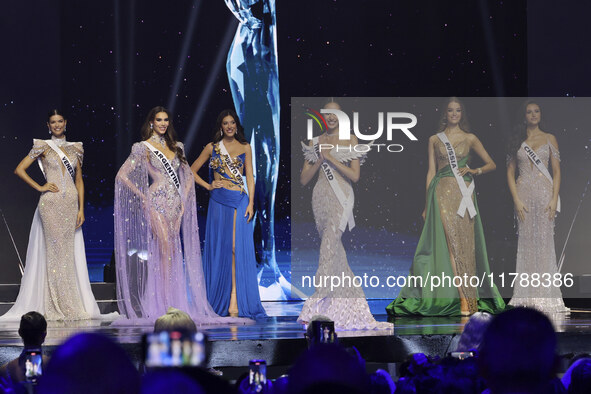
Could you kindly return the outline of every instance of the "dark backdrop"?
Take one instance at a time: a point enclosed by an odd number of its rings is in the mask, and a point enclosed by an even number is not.
[[[3,189],[0,204],[20,254],[24,260],[30,221],[39,196],[11,173],[30,148],[32,138],[47,138],[45,113],[55,105],[69,113],[68,139],[84,141],[86,152],[84,171],[87,194],[85,235],[91,264],[109,261],[112,248],[112,204],[114,175],[139,135],[140,122],[153,105],[169,104],[171,94],[176,97],[173,120],[182,140],[192,131],[194,140],[187,154],[190,161],[197,157],[202,146],[208,142],[217,112],[232,104],[223,60],[229,47],[229,33],[237,24],[222,0],[158,2],[150,0],[98,1],[52,0],[30,4],[14,0],[6,2],[0,21],[6,52],[0,69],[3,77],[0,106],[0,179]],[[589,67],[575,67],[571,64],[588,62],[583,38],[589,35],[583,6],[569,14],[570,4],[558,13],[549,1],[433,1],[409,2],[378,0],[366,2],[314,0],[278,0],[277,7],[282,149],[277,208],[279,248],[289,248],[290,98],[296,96],[507,96],[588,94],[580,80]],[[17,258],[4,222],[0,222],[0,282],[18,282]],[[416,233],[416,217],[400,217],[400,227]],[[183,70],[179,70],[179,57],[186,39],[190,44]],[[546,83],[551,73],[569,73],[558,85]],[[199,216],[204,217],[207,193],[198,191]],[[482,200],[483,216],[494,216],[493,206]],[[176,92],[172,92],[178,71],[182,76]],[[479,184],[480,194],[487,194],[486,185]],[[31,168],[30,173],[39,178],[39,171]],[[560,58],[549,55],[559,49]],[[496,142],[490,137],[487,147]],[[197,119],[196,128],[189,127]],[[425,177],[421,168],[418,176]]]

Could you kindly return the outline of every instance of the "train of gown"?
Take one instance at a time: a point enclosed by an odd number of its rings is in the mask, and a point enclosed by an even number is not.
[[[388,314],[394,316],[422,315],[427,316],[452,316],[461,314],[458,288],[451,283],[438,286],[430,286],[429,277],[443,277],[452,278],[456,275],[462,277],[461,272],[455,273],[451,262],[447,236],[442,217],[442,211],[447,210],[447,214],[456,220],[456,224],[464,229],[468,226],[473,239],[454,239],[449,244],[472,243],[467,251],[469,258],[466,264],[473,272],[470,276],[489,278],[490,272],[484,234],[476,196],[472,196],[476,214],[473,219],[459,217],[454,209],[459,205],[459,198],[451,201],[452,208],[440,207],[440,202],[449,203],[451,199],[448,194],[438,196],[438,187],[444,179],[450,180],[452,190],[455,190],[453,174],[450,165],[445,165],[437,172],[428,188],[425,224],[422,231],[413,260],[407,285],[401,289],[398,296],[386,309]],[[480,287],[466,286],[474,298],[477,310],[492,313],[502,312],[506,306],[496,286],[486,282]],[[469,159],[467,155],[458,162],[459,167],[466,166]],[[471,176],[465,174],[464,181],[472,181]],[[455,229],[456,238],[459,230]]]
[[[45,239],[41,217],[37,208],[34,215],[30,232],[26,258],[26,263],[18,296],[14,305],[7,313],[0,317],[0,321],[20,321],[22,315],[31,311],[36,311],[45,315],[47,277],[46,272],[46,254]],[[118,313],[101,314],[92,291],[89,280],[82,229],[80,228],[75,231],[74,242],[75,278],[85,312],[93,319],[112,320],[118,317]]]
[[[337,276],[354,278],[354,274],[349,265],[344,247],[341,239],[343,232],[340,228],[340,224],[344,209],[324,173],[319,171],[312,198],[312,206],[317,229],[321,238],[318,268],[316,274],[317,278]],[[330,289],[326,286],[319,286],[315,291],[305,302],[297,322],[305,323],[311,321],[314,316],[319,315],[327,317],[334,321],[336,330],[393,330],[393,324],[386,322],[377,322],[371,312],[364,293],[361,288],[353,286],[340,286],[334,289]],[[333,148],[330,154],[344,164],[357,159],[362,164],[365,159],[365,153],[337,149]],[[346,198],[351,200],[351,208],[355,197],[350,182],[334,169],[333,175]],[[303,152],[306,160],[313,163],[317,160],[313,147],[302,144]],[[319,279],[316,283],[322,283]]]

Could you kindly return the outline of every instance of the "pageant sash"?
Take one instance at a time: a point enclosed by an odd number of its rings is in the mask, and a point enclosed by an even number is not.
[[[231,158],[225,146],[221,140],[219,144],[222,160],[227,168],[233,176],[234,179],[239,185],[245,191],[244,181],[242,175],[236,166],[231,165],[232,163]]]
[[[48,146],[58,154],[62,163],[70,175],[73,181],[75,182],[75,170],[73,165],[63,151],[56,145],[54,141],[50,140],[45,140]],[[45,172],[41,161],[38,159],[38,164],[44,176],[45,176]]]
[[[355,226],[353,211],[354,202],[353,195],[352,192],[349,197],[346,197],[339,185],[329,164],[325,161],[321,165],[322,170],[336,196],[343,209],[343,213],[340,221],[339,228],[340,231],[344,232],[348,226],[350,232]],[[312,139],[315,153],[318,159],[320,156],[319,142],[318,137]]]
[[[546,178],[550,181],[551,185],[553,185],[553,179],[547,167],[543,164],[541,160],[533,149],[524,141],[521,146],[524,151],[529,159]],[[561,207],[560,196],[558,196],[556,212],[560,212]],[[549,148],[552,149],[552,147]]]
[[[460,190],[462,197],[457,213],[457,214],[463,218],[467,209],[471,218],[475,217],[477,213],[472,199],[472,195],[475,187],[475,183],[473,179],[469,186],[466,186],[464,179],[459,173],[459,169],[454,148],[447,137],[443,132],[436,134],[445,146],[448,157],[449,164]]]
[[[172,165],[165,155],[159,150],[146,141],[142,141],[158,159],[162,164],[171,181],[179,193],[181,193],[181,187],[179,179]]]

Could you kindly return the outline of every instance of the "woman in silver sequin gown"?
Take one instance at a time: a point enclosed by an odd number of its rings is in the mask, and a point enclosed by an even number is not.
[[[516,273],[529,275],[529,281],[515,280],[513,297],[509,304],[515,306],[528,306],[549,313],[570,311],[564,304],[560,288],[553,286],[554,275],[558,274],[554,240],[554,224],[561,178],[560,167],[560,157],[556,137],[541,130],[540,124],[542,117],[540,106],[531,100],[524,104],[522,111],[524,118],[523,124],[518,129],[509,149],[507,172],[508,185],[514,202],[518,225],[518,246],[516,264]],[[524,142],[531,148],[546,167],[551,164],[552,182],[532,163],[522,145]],[[532,283],[533,274],[540,276],[540,284]],[[545,277],[551,277],[550,286],[544,286]],[[516,171],[518,171],[517,182],[515,179]]]
[[[321,164],[325,161],[329,164],[342,191],[347,198],[354,193],[350,182],[356,182],[360,175],[360,159],[351,160],[349,165],[340,161],[329,152],[324,150],[318,159],[313,162],[306,160],[303,167],[300,180],[303,185],[308,184],[313,178],[318,173],[312,196],[312,207],[317,228],[321,238],[318,269],[315,277],[335,276],[340,278],[344,276],[353,278],[354,274],[348,263],[346,253],[341,238],[343,232],[339,228],[343,210],[342,206],[326,177],[319,169]],[[306,300],[297,321],[307,323],[316,315],[323,315],[333,320],[337,329],[344,330],[379,329],[393,329],[393,324],[384,322],[377,322],[371,313],[363,291],[360,287],[350,286],[341,286],[331,291],[330,287],[316,287],[314,294]],[[329,130],[320,137],[319,143],[335,145],[339,144],[338,131],[338,118],[331,113],[326,116],[327,125]],[[339,104],[330,101],[324,108],[340,109]],[[351,141],[342,141],[342,145],[357,144],[357,137],[351,136]]]
[[[57,152],[44,140],[35,139],[33,147],[28,156],[23,159],[14,172],[34,189],[42,193],[33,221],[27,253],[27,261],[18,297],[14,305],[0,320],[19,320],[22,314],[33,310],[43,314],[47,320],[80,320],[94,318],[104,318],[108,315],[101,315],[92,292],[88,276],[81,226],[84,221],[84,186],[82,178],[83,147],[81,142],[67,142],[65,136],[67,121],[59,110],[53,110],[49,113],[47,124],[53,145],[65,154],[74,169],[75,177],[71,176]],[[47,181],[42,187],[25,172],[35,160],[39,161]]]

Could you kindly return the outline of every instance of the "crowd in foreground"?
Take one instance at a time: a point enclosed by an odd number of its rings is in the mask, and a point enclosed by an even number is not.
[[[310,346],[289,369],[289,373],[273,381],[262,379],[251,371],[249,375],[232,384],[211,370],[200,367],[164,367],[150,368],[143,365],[138,370],[122,347],[106,337],[95,333],[84,333],[73,336],[55,350],[50,359],[42,354],[42,345],[46,337],[47,324],[43,316],[33,311],[22,316],[19,332],[25,348],[19,357],[0,368],[1,386],[6,393],[215,393],[395,393],[591,393],[591,356],[586,355],[576,358],[564,374],[558,375],[559,363],[556,334],[550,321],[544,314],[529,308],[516,308],[493,317],[478,312],[466,325],[455,352],[443,358],[416,354],[400,365],[396,382],[383,369],[368,375],[363,357],[355,348],[346,348],[336,343],[323,343],[314,330],[309,329],[306,335]],[[168,313],[156,321],[154,331],[159,335],[177,335],[170,333],[195,332],[196,326],[184,312],[171,308]],[[44,372],[31,381],[31,354],[38,356]]]

